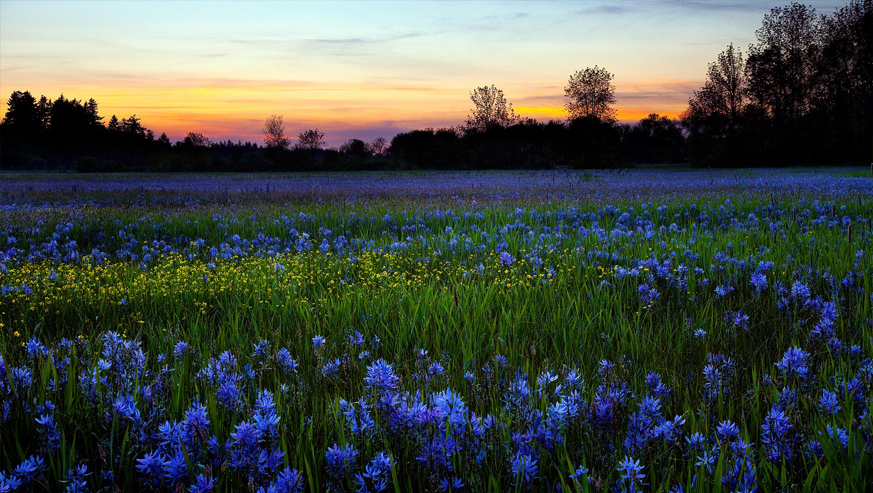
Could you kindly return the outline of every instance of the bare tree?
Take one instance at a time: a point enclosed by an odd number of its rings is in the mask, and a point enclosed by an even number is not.
[[[321,149],[324,145],[324,138],[325,134],[317,129],[313,129],[307,130],[298,134],[298,142],[296,146],[298,149],[307,150],[313,153]]]
[[[575,73],[571,76],[565,89],[565,96],[568,100],[565,105],[570,120],[582,118],[595,118],[602,121],[611,121],[615,120],[616,110],[609,106],[616,102],[614,93],[615,89],[611,82],[614,78],[613,74],[609,73],[606,69],[595,66]]]
[[[382,137],[379,137],[369,144],[370,152],[375,155],[384,155],[387,150],[388,144],[386,139]]]
[[[489,86],[478,87],[470,93],[470,97],[474,104],[474,108],[471,109],[471,114],[467,117],[466,124],[467,129],[484,130],[491,126],[497,125],[502,126],[508,126],[513,124],[518,121],[518,117],[515,113],[511,103],[508,103],[504,95],[503,91],[493,85]]]
[[[268,148],[286,150],[289,145],[289,139],[284,133],[283,115],[272,115],[266,119],[263,130],[265,144]]]

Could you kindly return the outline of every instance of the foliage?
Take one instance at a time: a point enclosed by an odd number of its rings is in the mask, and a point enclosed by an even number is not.
[[[484,131],[493,126],[511,126],[520,119],[515,113],[511,103],[507,102],[503,92],[493,85],[478,87],[470,93],[470,98],[474,105],[466,121],[466,131]]]
[[[298,136],[298,142],[296,145],[298,149],[314,152],[320,150],[324,145],[324,138],[325,134],[317,129],[311,129],[301,132]]]
[[[271,115],[265,122],[263,130],[265,145],[269,148],[284,150],[288,148],[290,141],[285,135],[284,130],[283,115]]]
[[[564,90],[567,101],[565,105],[570,120],[581,119],[593,119],[610,122],[615,120],[616,110],[610,106],[616,103],[615,89],[612,83],[614,76],[604,68],[594,67],[575,72],[570,78]]]

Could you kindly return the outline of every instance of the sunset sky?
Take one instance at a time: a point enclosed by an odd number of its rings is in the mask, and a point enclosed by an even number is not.
[[[633,122],[651,112],[675,116],[684,109],[692,92],[701,85],[708,64],[732,41],[745,52],[767,11],[788,1],[647,1],[487,2],[455,1],[323,2],[309,1],[279,2],[63,1],[53,2],[0,0],[0,93],[4,100],[15,90],[28,90],[36,96],[97,99],[101,116],[138,114],[145,126],[178,141],[189,131],[200,131],[214,140],[249,140],[261,143],[263,121],[271,114],[283,114],[289,135],[315,126],[326,133],[328,144],[335,145],[353,137],[369,140],[419,128],[462,124],[471,107],[469,92],[477,86],[496,84],[521,115],[542,120],[565,118],[563,88],[572,72],[597,65],[615,74],[618,120]],[[846,2],[811,1],[819,13],[829,14]]]

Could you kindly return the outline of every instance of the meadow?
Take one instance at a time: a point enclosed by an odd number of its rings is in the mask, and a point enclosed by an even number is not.
[[[873,486],[873,247],[873,180],[854,169],[705,171],[677,170],[217,175],[0,175],[0,491],[126,492],[471,491],[870,491]]]

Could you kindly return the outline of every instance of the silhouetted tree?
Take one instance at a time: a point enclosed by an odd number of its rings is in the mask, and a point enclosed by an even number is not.
[[[621,135],[618,126],[614,125],[613,121],[600,119],[595,116],[588,116],[571,120],[568,129],[568,144],[567,148],[569,159],[569,164],[578,168],[607,168],[616,166],[619,162],[619,155],[621,143]]]
[[[741,52],[737,50],[730,44],[727,49],[718,55],[717,60],[709,65],[706,81],[701,89],[694,92],[693,96],[689,101],[689,107],[684,116],[687,127],[695,129],[706,127],[706,132],[718,134],[725,137],[732,134],[739,123],[744,109],[748,101],[748,90],[745,75],[745,63]]]
[[[873,162],[870,155],[873,130],[873,41],[873,0],[852,0],[848,5],[823,20],[824,29],[823,68],[822,87],[825,94],[827,118],[826,127],[836,141],[838,159],[859,162]]]
[[[732,162],[739,164],[740,154],[744,149],[738,135],[747,117],[746,111],[749,101],[744,59],[742,53],[731,44],[709,66],[703,87],[693,93],[687,109],[681,116],[682,125],[689,133],[689,141],[694,159],[699,162],[709,164]]]
[[[466,121],[466,129],[483,131],[492,126],[509,126],[517,122],[518,120],[511,103],[507,102],[503,91],[493,85],[489,86],[478,87],[470,93],[470,98],[474,105]]]
[[[201,133],[197,132],[189,132],[183,141],[183,146],[194,147],[208,147],[211,143],[210,139],[209,139]]]
[[[8,109],[5,115],[4,126],[13,131],[25,134],[32,134],[37,132],[40,127],[40,120],[37,110],[36,101],[29,91],[14,91],[7,101]]]
[[[42,131],[49,131],[51,124],[51,119],[52,101],[42,94],[36,106],[37,116],[39,122],[39,126]]]
[[[362,159],[368,157],[369,155],[368,145],[362,140],[353,138],[340,145],[339,152],[347,155],[356,159]]]
[[[438,168],[457,167],[459,163],[459,150],[460,138],[456,129],[448,128],[434,130],[430,129],[416,130],[395,135],[391,142],[390,153],[395,159],[412,166],[427,168]]]
[[[652,163],[656,164],[669,163],[678,163],[684,161],[682,152],[685,140],[678,122],[665,116],[654,113],[642,119],[628,130],[626,140],[622,143],[626,146],[635,147],[636,154],[632,162],[639,163]]]
[[[84,105],[78,99],[66,99],[62,93],[51,105],[50,128],[53,135],[58,138],[67,139],[76,139],[85,136],[90,132],[89,117],[88,113]]]
[[[611,121],[615,119],[616,111],[610,106],[615,103],[614,87],[611,82],[614,78],[613,74],[609,73],[606,68],[593,67],[578,71],[571,76],[565,89],[565,96],[567,100],[565,106],[569,114],[568,119],[573,120],[583,118],[593,118],[603,121]]]
[[[750,46],[747,63],[749,93],[754,101],[768,111],[778,123],[795,120],[808,112],[812,108],[820,75],[821,41],[822,35],[821,22],[814,9],[798,3],[793,3],[789,6],[773,8],[764,18],[762,27],[756,31],[757,43]]]
[[[388,143],[386,139],[382,137],[378,137],[369,144],[369,149],[372,154],[379,156],[383,155],[387,152]]]
[[[296,147],[299,149],[308,151],[313,153],[323,148],[325,134],[317,129],[313,129],[307,130],[298,134],[298,141]]]
[[[288,137],[285,135],[284,130],[283,115],[272,115],[266,119],[263,130],[264,138],[264,142],[268,149],[277,149],[284,150],[288,148],[290,142]]]
[[[113,114],[110,119],[107,126],[107,129],[114,132],[117,132],[121,130],[121,125],[117,117]]]
[[[146,138],[146,128],[141,125],[141,120],[135,114],[121,121],[120,130],[124,133],[131,136],[142,138]]]

